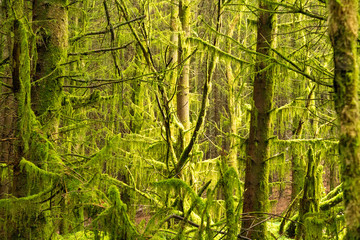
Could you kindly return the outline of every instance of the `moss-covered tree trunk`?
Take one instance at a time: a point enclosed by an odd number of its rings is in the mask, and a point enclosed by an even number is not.
[[[170,28],[171,32],[170,41],[172,45],[170,47],[169,61],[171,64],[171,66],[175,66],[178,62],[178,33],[179,28],[178,23],[179,12],[179,8],[176,6],[177,2],[176,0],[171,0],[171,4],[170,8],[171,13],[170,18]],[[171,72],[170,81],[171,86],[175,88],[177,79],[177,70],[175,70]]]
[[[14,142],[13,163],[12,193],[16,198],[26,197],[28,193],[28,174],[21,169],[20,162],[22,158],[28,156],[28,152],[30,140],[30,134],[32,122],[32,114],[30,104],[30,61],[28,35],[28,29],[23,14],[24,2],[20,0],[13,2],[11,13],[13,20],[13,29],[14,35],[11,59],[12,73],[12,90],[15,98],[14,105],[18,108],[13,120],[16,126],[15,131],[16,141]],[[26,215],[19,209],[18,214],[13,214],[11,220],[7,219],[6,226],[10,239],[30,239],[31,237],[38,238],[40,235],[38,229],[41,227],[37,219],[31,219],[32,216]],[[17,220],[22,218],[22,221]]]
[[[190,128],[189,107],[189,87],[190,65],[190,59],[185,60],[190,53],[189,48],[189,44],[185,41],[190,35],[190,0],[179,0],[179,18],[181,22],[181,33],[179,34],[178,45],[179,43],[178,54],[178,62],[183,66],[178,80],[177,89],[177,116],[186,131]],[[180,145],[184,146],[187,144],[190,134],[185,134],[185,136],[179,136],[186,142]]]
[[[16,139],[12,147],[13,151],[12,153],[13,177],[12,194],[17,197],[24,197],[28,194],[27,187],[27,179],[26,174],[20,169],[20,162],[28,151],[30,138],[31,115],[30,106],[30,60],[29,47],[28,30],[24,23],[24,1],[18,0],[12,2],[12,3],[8,10],[12,19],[14,36],[13,41],[11,57],[12,85],[12,89],[14,96],[14,105],[16,108],[16,113],[14,113],[13,123],[12,124],[16,126],[14,130]]]
[[[329,33],[334,52],[334,65],[335,76],[334,74],[335,108],[340,121],[340,134],[339,151],[341,162],[345,209],[345,215],[347,231],[345,239],[360,239],[360,190],[359,186],[360,180],[360,121],[358,98],[358,71],[357,56],[358,20],[358,0],[329,0],[330,13],[329,16]]]
[[[262,222],[266,216],[262,214],[268,212],[268,200],[269,196],[268,181],[269,173],[268,164],[269,152],[270,116],[270,112],[272,108],[273,90],[272,68],[270,60],[266,56],[270,55],[270,49],[273,39],[273,13],[271,13],[272,6],[266,1],[260,1],[259,6],[257,42],[256,51],[262,55],[257,55],[255,69],[252,114],[251,112],[250,133],[247,148],[246,170],[245,177],[245,185],[243,213],[251,213],[256,212],[261,214],[253,215],[256,218],[243,221],[242,231],[247,231],[247,237],[254,239],[266,239],[266,222]]]
[[[32,97],[32,106],[36,116],[40,117],[40,122],[44,127],[44,131],[49,135],[57,132],[59,111],[61,106],[62,80],[61,76],[63,75],[61,63],[66,56],[68,43],[68,30],[67,1],[63,0],[48,1],[42,0],[34,0],[33,5],[33,30],[37,38],[36,46],[37,50],[36,70],[33,78]]]
[[[296,239],[298,240],[302,239],[311,240],[317,240],[322,239],[322,227],[321,220],[317,219],[319,211],[320,193],[320,181],[321,177],[319,177],[318,168],[319,161],[315,159],[312,148],[310,148],[308,152],[308,162],[307,171],[304,183],[303,191],[303,195],[300,200],[299,219],[299,223],[297,227]]]
[[[226,70],[226,76],[228,91],[229,91],[228,96],[227,102],[229,111],[229,126],[230,124],[229,146],[228,165],[233,167],[238,172],[239,169],[237,157],[237,145],[236,147],[237,140],[236,136],[237,132],[236,105],[236,96],[235,87],[236,89],[235,79],[232,66],[230,61],[227,61],[225,66]],[[234,33],[235,25],[240,22],[241,24],[242,12],[240,17],[236,17],[231,23],[227,35],[231,37]],[[229,53],[231,49],[231,43],[228,39],[226,42],[226,49]]]
[[[13,95],[5,95],[5,93],[10,91],[9,85],[10,87],[12,84],[12,78],[1,78],[0,91],[0,150],[0,162],[3,164],[0,170],[0,174],[3,174],[0,180],[0,199],[4,197],[9,191],[9,179],[5,176],[8,174],[5,174],[11,166],[12,162],[15,158],[14,153],[15,153],[14,149],[16,122],[14,119],[16,116],[16,111],[17,107]],[[10,62],[11,48],[11,40],[10,27],[5,25],[1,31],[6,32],[6,34],[0,34],[0,42],[8,44],[1,44],[0,49],[0,72],[9,74],[8,66]],[[1,4],[0,15],[0,22],[5,23],[9,17],[8,10],[8,2],[3,0]]]
[[[32,27],[36,37],[36,50],[37,56],[35,65],[35,69],[32,81],[31,97],[32,109],[39,120],[42,128],[42,132],[50,139],[57,139],[58,135],[59,119],[61,107],[62,85],[64,73],[62,64],[64,63],[67,56],[68,38],[68,23],[67,0],[56,0],[52,1],[42,0],[33,0],[33,23]],[[31,154],[29,159],[38,166],[42,168],[46,166],[44,154],[39,154],[36,150]],[[68,229],[66,220],[60,220],[59,232],[62,234],[66,233]],[[65,197],[60,203],[61,212],[66,215]],[[36,188],[42,187],[41,185],[37,184]]]
[[[27,42],[26,35],[20,31],[24,31],[23,26],[20,25],[20,21],[16,20],[14,22],[14,39],[12,59],[12,67],[13,90],[15,97],[15,103],[18,107],[17,112],[15,119],[17,127],[16,130],[16,134],[17,140],[13,147],[14,147],[13,172],[13,191],[14,196],[19,197],[24,197],[27,195],[26,182],[26,178],[25,174],[21,171],[20,167],[20,163],[21,159],[24,155],[25,148],[24,141],[26,136],[23,135],[25,134],[22,124],[25,120],[23,117],[25,109],[23,109],[26,100],[25,96],[29,94],[24,87],[24,81],[25,81],[31,78],[25,79],[24,71],[28,71],[28,75],[30,72],[30,64],[26,70],[26,66],[23,66],[24,62],[20,61],[24,61],[22,52],[26,50],[24,48],[28,47]],[[23,40],[26,44],[20,44]],[[29,57],[28,53],[25,57]],[[29,64],[29,58],[27,63]]]

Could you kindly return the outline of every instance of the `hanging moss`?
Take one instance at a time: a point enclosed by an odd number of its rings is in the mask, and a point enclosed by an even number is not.
[[[60,176],[60,174],[59,174],[44,170],[38,167],[33,163],[32,162],[28,161],[23,158],[20,163],[20,166],[22,171],[24,170],[30,174],[27,174],[33,178],[39,177],[44,178],[45,178],[44,182],[51,182],[51,180],[55,180],[59,178]],[[31,180],[30,178],[29,180]]]
[[[102,99],[102,97],[99,90],[94,90],[90,95],[83,97],[84,96],[68,95],[64,96],[62,100],[62,105],[71,104],[72,108],[75,109],[87,107],[99,104],[99,103]]]
[[[100,179],[109,183],[109,184],[116,185],[118,186],[127,188],[133,190],[140,195],[146,199],[152,200],[153,201],[159,205],[156,199],[151,198],[147,193],[142,192],[134,187],[127,184],[123,182],[111,177],[106,174],[101,174]]]
[[[48,199],[52,192],[56,187],[51,184],[48,188],[41,192],[27,197],[18,198],[0,199],[0,210],[2,214],[2,218],[0,221],[0,230],[7,235],[8,239],[28,239],[39,238],[44,239],[49,238],[51,231],[51,224],[47,223],[47,213],[48,212],[44,211],[47,207],[41,204]]]
[[[110,203],[111,201],[112,206],[101,213],[91,224],[97,229],[105,231],[110,237],[110,239],[117,240],[136,239],[140,239],[140,236],[126,213],[127,207],[120,199],[120,194],[118,188],[113,185],[109,187],[108,196]]]
[[[81,121],[83,122],[68,125],[63,127],[59,128],[58,133],[59,133],[63,134],[67,132],[74,131],[78,130],[82,128],[87,128],[89,123],[88,121]]]
[[[180,179],[174,178],[170,178],[172,179],[168,179],[153,183],[155,187],[160,187],[164,188],[168,190],[174,189],[176,190],[183,189],[192,199],[197,205],[198,206],[203,208],[204,206],[204,204],[202,200],[194,191],[190,186]]]

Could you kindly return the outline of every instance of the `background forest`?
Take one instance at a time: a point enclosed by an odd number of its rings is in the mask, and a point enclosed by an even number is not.
[[[360,239],[360,170],[357,50],[358,44],[358,9],[356,0],[191,0],[0,0],[0,239],[297,239]]]

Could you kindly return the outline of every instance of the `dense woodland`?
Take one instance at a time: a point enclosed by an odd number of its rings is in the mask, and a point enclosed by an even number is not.
[[[314,240],[325,239],[360,239],[360,121],[358,90],[358,1],[351,0],[71,0],[0,0],[0,239],[298,239]]]

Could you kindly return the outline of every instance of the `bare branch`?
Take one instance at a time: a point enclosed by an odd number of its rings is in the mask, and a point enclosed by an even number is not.
[[[86,52],[68,53],[68,56],[85,55],[88,55],[93,54],[106,52],[110,51],[114,51],[122,49],[127,47],[133,43],[133,41],[131,42],[119,47],[110,48],[98,49],[87,51]]]

